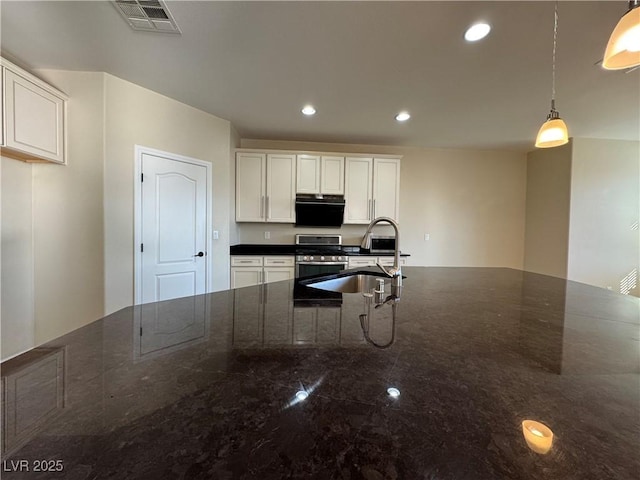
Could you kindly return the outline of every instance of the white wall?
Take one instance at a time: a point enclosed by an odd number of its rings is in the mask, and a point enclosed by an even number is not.
[[[231,210],[230,202],[231,194],[230,145],[232,141],[231,127],[229,122],[203,112],[111,75],[105,75],[105,172],[104,176],[105,254],[105,309],[107,314],[133,304],[134,266],[134,148],[136,144],[168,152],[195,158],[212,163],[213,187],[213,229],[219,231],[219,240],[213,240],[213,290],[227,289],[229,284],[229,241],[231,226],[230,214]]]
[[[620,281],[632,272],[640,270],[640,246],[638,234],[640,183],[640,142],[593,139],[574,139],[571,180],[571,211],[569,240],[568,279],[620,291]]]
[[[254,148],[323,151],[354,153],[374,153],[403,155],[401,162],[401,186],[400,203],[401,249],[410,254],[409,265],[466,266],[492,266],[522,268],[524,252],[525,199],[526,181],[526,154],[518,152],[420,148],[367,145],[331,144],[242,139],[242,148]],[[290,225],[262,224],[243,224],[238,225],[241,243],[265,243],[264,230],[271,231],[271,243],[292,242],[294,234],[319,229],[297,229]],[[359,243],[366,226],[344,226],[340,229],[322,229],[323,232],[339,232],[344,236],[344,243]],[[430,241],[424,241],[424,233],[430,233]]]
[[[567,277],[570,202],[571,194],[571,169],[572,143],[560,147],[534,150],[527,155],[527,184],[524,270],[563,278]]]
[[[8,158],[1,157],[1,216],[2,220],[1,239],[1,299],[1,358],[5,359],[29,349],[34,346],[35,329],[33,308],[34,308],[32,229],[32,165]]]

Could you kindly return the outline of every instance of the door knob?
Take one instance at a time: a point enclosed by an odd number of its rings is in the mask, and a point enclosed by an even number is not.
[[[197,252],[199,253],[193,256],[195,257],[203,257],[204,255],[205,254],[201,251],[199,252]]]

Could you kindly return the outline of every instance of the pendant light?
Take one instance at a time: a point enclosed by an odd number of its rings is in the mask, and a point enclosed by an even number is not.
[[[568,134],[567,127],[564,121],[560,118],[558,113],[555,108],[555,74],[556,52],[558,24],[558,1],[556,0],[555,4],[554,19],[554,33],[553,46],[552,69],[552,89],[551,110],[538,133],[535,146],[539,148],[546,148],[559,146],[568,143]]]
[[[606,48],[602,65],[605,69],[614,70],[630,68],[640,66],[640,7],[640,0],[631,0],[629,3],[629,9],[623,17],[619,21],[612,33]]]

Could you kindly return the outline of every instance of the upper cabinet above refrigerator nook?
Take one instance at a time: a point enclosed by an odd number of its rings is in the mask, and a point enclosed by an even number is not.
[[[344,195],[344,157],[336,156],[325,156],[305,154],[301,154],[297,156],[297,172],[296,193],[301,194],[311,194]]]
[[[66,95],[29,73],[4,59],[0,58],[2,74],[1,106],[3,120],[1,142],[2,155],[28,162],[49,162],[66,164],[65,141],[65,112],[67,99]]]

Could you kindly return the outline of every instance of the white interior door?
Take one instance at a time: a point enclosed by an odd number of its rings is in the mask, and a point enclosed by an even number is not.
[[[143,153],[141,159],[142,182],[141,187],[141,303],[154,302],[206,293],[207,202],[207,167],[153,154]]]

